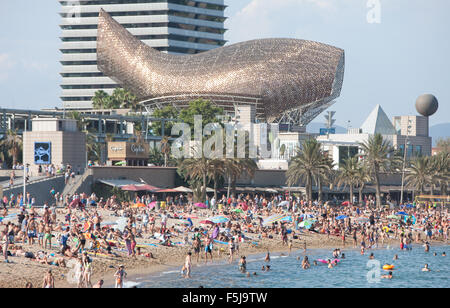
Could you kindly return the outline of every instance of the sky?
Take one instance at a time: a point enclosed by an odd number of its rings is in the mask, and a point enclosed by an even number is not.
[[[400,115],[416,115],[415,101],[420,94],[433,93],[439,99],[439,111],[429,119],[431,125],[449,122],[450,108],[450,20],[447,15],[450,10],[450,1],[446,0],[224,0],[228,7],[225,13],[228,18],[225,24],[227,45],[247,40],[278,37],[311,40],[335,46],[345,50],[346,62],[344,82],[341,95],[329,110],[336,111],[336,124],[345,127],[359,127],[375,106],[380,104],[389,117]],[[5,108],[34,109],[61,107],[60,96],[60,54],[59,4],[57,0],[0,0],[0,106]],[[321,115],[313,122],[323,122],[325,118]]]

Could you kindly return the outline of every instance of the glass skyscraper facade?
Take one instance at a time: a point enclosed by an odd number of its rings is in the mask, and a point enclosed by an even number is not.
[[[97,52],[96,47],[98,19],[99,12],[102,8],[137,38],[147,45],[160,51],[172,54],[195,54],[225,45],[224,35],[225,7],[224,0],[88,0],[67,0],[61,2],[61,38],[62,90],[61,99],[65,109],[88,109],[92,107],[92,98],[97,90],[102,90],[111,94],[115,88],[120,86],[111,79],[103,75],[97,68]]]

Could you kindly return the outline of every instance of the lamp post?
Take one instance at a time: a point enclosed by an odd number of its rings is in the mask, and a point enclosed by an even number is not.
[[[405,166],[406,165],[407,147],[408,146],[409,148],[410,143],[408,140],[408,135],[405,140],[404,155],[403,160],[402,177],[401,189],[400,204],[403,204],[404,184]]]
[[[25,208],[26,206],[26,201],[27,203],[26,196],[26,185],[28,173],[29,167],[29,163],[25,164],[23,172],[23,196],[22,198],[23,202]]]

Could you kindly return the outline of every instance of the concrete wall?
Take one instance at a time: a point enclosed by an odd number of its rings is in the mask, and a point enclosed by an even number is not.
[[[172,188],[175,186],[175,182],[176,172],[177,168],[151,167],[111,166],[104,167],[92,167],[93,174],[92,178],[94,182],[100,179],[128,179],[140,182],[140,179],[142,179],[147,183],[154,186],[162,188]]]
[[[237,181],[237,185],[244,186],[267,187],[273,186],[276,187],[280,187],[287,186],[285,172],[286,174],[286,170],[258,170],[255,172],[255,176],[253,180],[246,178],[242,178]],[[401,185],[401,174],[380,174],[380,185]],[[300,183],[299,186],[304,186],[306,183]]]
[[[54,199],[50,193],[52,186],[57,192],[61,192],[64,190],[65,184],[64,176],[61,176],[29,184],[26,187],[26,192],[29,192],[31,196],[36,198],[36,206],[42,206],[47,201],[50,205],[54,203]],[[19,193],[23,193],[23,186],[11,189],[5,189],[3,193],[5,195],[9,198],[12,192],[17,197]]]

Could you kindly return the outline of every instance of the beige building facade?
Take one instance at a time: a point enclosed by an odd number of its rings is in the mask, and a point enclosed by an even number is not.
[[[86,167],[87,163],[86,140],[86,134],[77,130],[77,125],[75,120],[66,119],[42,118],[36,118],[32,120],[32,131],[27,131],[23,133],[23,160],[24,164],[29,164],[31,175],[37,175],[39,166],[53,165],[57,168],[63,166],[71,165],[73,170],[82,172]]]

